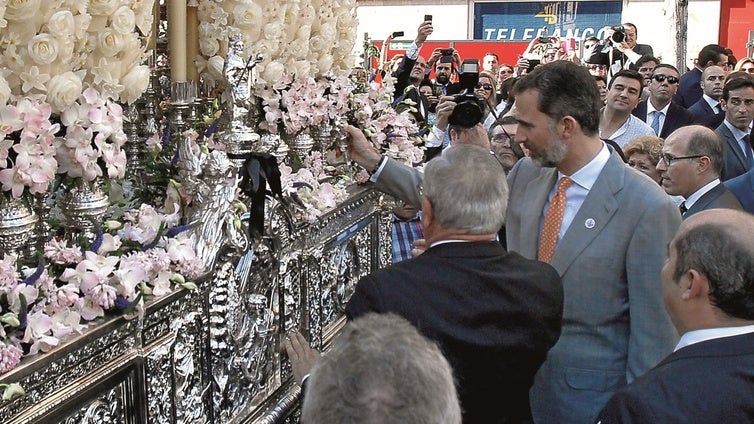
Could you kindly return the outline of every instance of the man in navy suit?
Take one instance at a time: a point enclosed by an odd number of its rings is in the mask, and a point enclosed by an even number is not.
[[[531,420],[528,392],[536,372],[559,337],[563,308],[563,288],[557,272],[549,265],[505,250],[496,239],[496,233],[503,223],[507,200],[507,185],[504,170],[487,148],[470,145],[457,145],[449,148],[428,163],[423,176],[422,221],[428,249],[419,256],[377,271],[360,279],[346,309],[347,318],[354,319],[369,312],[396,313],[415,325],[423,335],[437,342],[454,370],[465,423],[521,423]]]
[[[736,197],[740,202],[744,211],[754,214],[754,167],[744,174],[724,182],[724,184]]]
[[[415,103],[420,123],[421,124],[426,122],[428,112],[430,107],[428,98],[419,91],[419,85],[424,78],[427,68],[427,64],[425,59],[418,55],[421,47],[433,30],[432,21],[425,21],[420,24],[417,35],[411,46],[407,49],[404,57],[395,73],[392,76],[396,79],[394,97],[396,102],[409,99]]]
[[[720,100],[722,98],[724,82],[726,76],[724,70],[720,67],[715,65],[708,67],[703,71],[700,84],[703,91],[702,97],[687,110],[694,115],[695,122],[713,129],[717,128],[722,122],[725,116]]]
[[[671,99],[678,89],[679,74],[678,69],[669,64],[659,64],[653,70],[649,86],[649,98],[639,103],[637,107],[631,113],[650,125],[659,137],[665,138],[674,131],[679,128],[693,123],[694,119],[692,114],[684,108],[673,103]]]
[[[725,181],[743,174],[754,166],[754,154],[751,143],[751,124],[754,117],[754,79],[746,78],[736,78],[728,81],[723,90],[722,106],[725,112],[725,118],[723,122],[715,131],[723,141],[725,161],[722,173],[722,180]]]
[[[695,125],[679,129],[672,133],[664,143],[661,158],[655,167],[661,174],[661,185],[670,196],[682,196],[686,199],[680,206],[681,215],[685,219],[703,210],[717,208],[742,209],[741,204],[731,192],[721,183],[719,179],[723,161],[723,146],[718,136],[710,129],[703,126]]]
[[[682,76],[680,81],[678,90],[672,100],[684,108],[688,108],[699,100],[702,96],[702,90],[700,83],[703,70],[712,65],[723,66],[727,64],[728,58],[724,48],[716,44],[711,44],[704,47],[699,53],[696,67]]]
[[[751,400],[754,388],[754,280],[754,216],[739,211],[716,209],[702,212],[683,222],[677,234],[669,246],[666,261],[661,274],[665,305],[678,331],[682,336],[674,351],[656,367],[616,393],[601,412],[597,422],[603,424],[624,423],[754,423],[754,407]]]

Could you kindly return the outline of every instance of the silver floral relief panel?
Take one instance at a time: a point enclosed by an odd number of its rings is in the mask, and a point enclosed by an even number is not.
[[[134,388],[133,379],[124,381],[98,397],[91,402],[59,422],[66,424],[124,424],[137,422],[133,413],[137,408],[133,404]]]
[[[200,293],[192,293],[174,301],[155,311],[145,318],[144,338],[154,342],[145,345],[145,363],[147,410],[148,423],[175,423],[179,424],[211,422],[211,408],[208,407],[210,390],[207,321],[204,305],[204,296]],[[159,335],[162,329],[167,330]]]

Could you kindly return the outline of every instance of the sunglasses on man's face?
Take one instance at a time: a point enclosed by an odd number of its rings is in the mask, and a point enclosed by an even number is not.
[[[485,83],[483,84],[478,84],[474,87],[477,89],[483,88],[485,90],[489,91],[493,88],[491,84]]]
[[[666,80],[667,78],[668,83],[671,84],[675,84],[679,82],[679,78],[678,78],[674,76],[668,76],[661,74],[656,74],[652,76],[652,79],[658,82],[662,82]]]

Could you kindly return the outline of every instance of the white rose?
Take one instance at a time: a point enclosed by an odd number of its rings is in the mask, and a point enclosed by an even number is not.
[[[212,56],[208,61],[206,71],[214,81],[223,80],[224,59],[220,56]]]
[[[310,38],[311,32],[311,25],[306,24],[308,25],[303,25],[299,26],[297,31],[296,34],[296,39],[301,40],[307,40]]]
[[[283,26],[280,22],[271,22],[264,25],[264,36],[269,40],[276,40],[281,38]]]
[[[332,68],[334,61],[332,56],[328,54],[324,54],[319,56],[317,63],[317,75],[323,75],[327,73]]]
[[[42,33],[35,36],[28,42],[28,55],[35,63],[47,65],[52,63],[58,57],[58,48],[57,43],[53,37],[49,34]]]
[[[125,88],[121,95],[121,99],[130,104],[137,100],[146,90],[149,84],[150,72],[149,67],[144,65],[134,66],[126,75],[121,78],[121,83]]]
[[[307,58],[309,51],[309,46],[305,39],[300,38],[293,41],[288,45],[287,50],[287,55],[284,55],[291,59],[296,60],[303,59]]]
[[[303,7],[301,7],[299,19],[301,20],[301,23],[312,23],[316,14],[315,10],[311,5],[307,5]]]
[[[311,75],[311,63],[307,60],[300,60],[293,62],[290,68],[295,75],[297,79],[308,77]]]
[[[309,44],[311,52],[315,53],[319,53],[324,52],[327,47],[328,47],[325,38],[320,35],[315,35],[310,38]]]
[[[247,28],[260,27],[263,22],[263,15],[261,7],[254,3],[240,3],[234,7],[232,12],[235,26],[245,29]]]
[[[46,100],[52,107],[52,112],[60,112],[70,106],[78,99],[82,92],[82,78],[76,73],[70,71],[62,74],[53,76],[47,84],[47,96]]]
[[[107,16],[112,15],[120,4],[120,0],[89,0],[89,6],[87,10],[90,14],[95,15],[102,15]]]
[[[270,83],[278,81],[282,79],[285,67],[281,62],[274,61],[267,64],[262,72],[261,76],[266,82]]]
[[[110,57],[114,56],[122,50],[124,45],[124,40],[122,35],[109,28],[105,28],[98,36],[98,49],[103,56]]]
[[[336,35],[336,29],[335,27],[332,23],[326,22],[321,25],[319,32],[326,40],[334,40]]]
[[[205,56],[213,56],[217,54],[219,50],[220,46],[219,42],[216,38],[203,37],[199,37],[199,44],[200,52]]]
[[[73,35],[75,27],[75,24],[73,14],[67,10],[62,10],[54,13],[47,23],[47,27],[50,34],[56,37],[65,38]]]
[[[33,17],[39,12],[41,4],[41,0],[8,0],[4,18],[8,21],[25,21],[30,19]]]
[[[11,91],[8,83],[6,79],[0,74],[0,106],[6,105],[11,95]]]
[[[135,15],[133,11],[127,6],[122,6],[116,10],[111,17],[111,25],[113,29],[117,32],[121,34],[125,34],[132,33],[135,27]]]

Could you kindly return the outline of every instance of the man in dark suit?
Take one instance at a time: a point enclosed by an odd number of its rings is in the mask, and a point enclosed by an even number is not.
[[[672,132],[681,127],[692,124],[694,120],[693,115],[688,111],[672,102],[671,99],[677,90],[679,74],[677,68],[668,64],[659,64],[654,68],[649,85],[650,94],[648,100],[640,102],[632,112],[633,115],[638,117],[651,126],[657,135],[662,138],[666,138]]]
[[[754,391],[754,307],[754,241],[754,216],[738,211],[716,209],[702,212],[683,222],[677,234],[669,246],[666,261],[661,274],[666,307],[682,337],[675,350],[656,367],[616,393],[600,413],[598,422],[603,424],[622,423],[680,423],[693,424],[754,422],[752,395]]]
[[[734,194],[741,204],[744,211],[754,214],[754,167],[744,174],[724,182],[725,187]]]
[[[688,108],[699,100],[702,96],[702,90],[700,83],[703,70],[712,65],[722,66],[726,65],[728,60],[724,48],[716,44],[711,44],[704,47],[699,53],[696,67],[690,71],[685,73],[680,80],[678,90],[672,100],[684,108]]]
[[[708,67],[703,71],[700,84],[703,91],[702,97],[687,110],[694,115],[695,123],[706,126],[714,130],[721,124],[725,116],[720,100],[722,98],[724,82],[726,76],[724,70],[720,67],[715,65]]]
[[[599,93],[586,69],[571,62],[558,61],[538,67],[515,85],[516,102],[512,112],[519,124],[515,138],[528,149],[530,157],[521,159],[507,175],[511,190],[506,220],[506,236],[509,249],[529,258],[547,259],[562,276],[566,302],[561,336],[537,374],[530,394],[534,421],[540,423],[577,423],[592,422],[613,392],[653,367],[672,350],[678,336],[662,306],[662,295],[658,279],[663,253],[681,221],[677,208],[657,183],[627,166],[598,136],[599,116]],[[562,218],[553,252],[551,247],[553,231],[543,229],[551,214]]]
[[[680,206],[681,215],[685,219],[703,210],[717,208],[742,209],[741,204],[731,192],[726,189],[719,179],[723,161],[723,146],[718,136],[711,130],[703,126],[695,125],[681,128],[672,133],[664,143],[661,158],[655,167],[661,174],[661,185],[670,196],[681,196],[686,198]]]
[[[754,167],[754,154],[751,143],[751,124],[754,117],[754,80],[747,78],[737,78],[729,81],[723,89],[722,106],[725,113],[725,118],[723,122],[715,131],[723,141],[725,160],[722,173],[722,180],[725,181],[743,174]]]
[[[424,79],[427,68],[427,64],[424,58],[418,55],[421,47],[433,30],[432,21],[425,21],[420,24],[417,35],[413,43],[406,51],[406,53],[398,68],[392,75],[396,80],[395,83],[394,102],[396,103],[407,99],[413,102],[417,110],[420,125],[426,123],[427,115],[430,106],[428,98],[419,91],[420,82]]]
[[[548,265],[504,250],[494,237],[502,224],[507,201],[507,186],[502,168],[486,148],[470,145],[457,145],[449,148],[426,165],[423,179],[422,220],[428,249],[419,256],[377,271],[362,278],[346,308],[347,318],[354,319],[368,312],[395,313],[409,320],[427,337],[437,342],[454,369],[465,423],[518,423],[530,420],[528,391],[537,370],[545,358],[547,351],[558,339],[563,308],[563,290],[560,279],[554,269]],[[507,395],[501,396],[502,387]]]
[[[631,23],[623,23],[622,30],[625,35],[623,42],[616,43],[613,39],[614,29],[608,28],[605,33],[605,39],[601,42],[594,46],[590,52],[586,52],[587,56],[586,63],[603,65],[608,68],[608,76],[609,78],[616,74],[623,69],[637,69],[634,65],[642,56],[646,55],[653,56],[653,50],[651,46],[643,44],[637,44],[637,30],[635,25]]]

